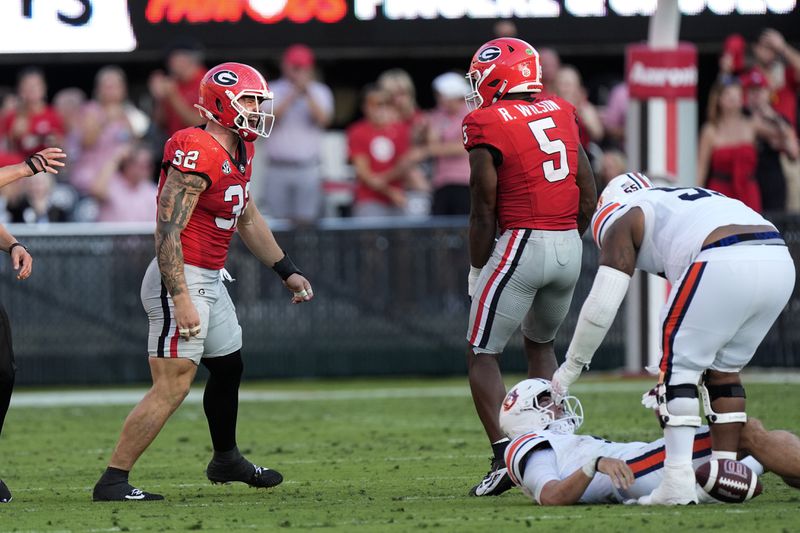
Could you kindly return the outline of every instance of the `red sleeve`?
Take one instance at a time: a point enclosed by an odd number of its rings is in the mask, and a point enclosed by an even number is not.
[[[369,141],[367,137],[367,132],[357,124],[350,128],[347,132],[349,157],[352,158],[358,155],[364,155],[369,156]]]
[[[196,128],[188,128],[177,132],[169,139],[165,145],[162,165],[165,169],[168,165],[183,173],[201,176],[211,185],[213,176],[217,176],[221,173],[214,171],[221,168],[215,162],[216,158],[214,147],[210,147],[207,138],[202,137],[195,132]]]
[[[479,146],[494,146],[487,138],[486,129],[487,123],[481,109],[469,113],[463,120],[462,123],[463,142],[466,150],[468,151]]]

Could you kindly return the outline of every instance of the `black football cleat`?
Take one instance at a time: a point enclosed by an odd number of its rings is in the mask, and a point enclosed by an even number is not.
[[[283,476],[278,472],[271,469],[258,466],[241,457],[240,460],[234,463],[227,463],[212,459],[208,465],[206,471],[207,478],[214,484],[226,484],[234,482],[242,482],[254,488],[270,488],[279,485],[283,480]]]
[[[0,479],[0,503],[8,503],[12,501],[12,495],[9,489],[5,483]]]
[[[93,501],[98,502],[121,501],[154,501],[165,500],[163,495],[145,492],[132,486],[126,482],[111,484],[96,484],[93,491]]]
[[[491,468],[484,477],[481,482],[470,490],[469,495],[478,497],[485,496],[497,496],[513,488],[513,483],[510,478],[505,464],[503,459],[491,459]]]

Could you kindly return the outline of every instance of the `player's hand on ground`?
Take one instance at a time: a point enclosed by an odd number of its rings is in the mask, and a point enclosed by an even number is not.
[[[598,471],[609,476],[615,488],[625,490],[629,488],[635,481],[634,474],[626,462],[615,458],[604,457],[599,460],[597,467]]]
[[[199,313],[189,297],[187,295],[185,298],[173,299],[175,304],[174,313],[179,334],[182,339],[187,340],[199,334],[201,330]]]
[[[20,246],[15,246],[10,253],[13,268],[17,273],[17,279],[22,280],[26,279],[30,276],[32,269],[32,257],[24,247]]]
[[[58,174],[57,167],[62,167],[66,165],[59,160],[68,157],[61,148],[53,147],[48,147],[38,152],[31,157],[32,162],[39,172],[45,172],[53,174]]]
[[[313,297],[313,290],[308,280],[300,274],[294,273],[285,280],[284,283],[289,290],[292,291],[293,296],[292,299],[292,303],[296,304],[311,300]]]

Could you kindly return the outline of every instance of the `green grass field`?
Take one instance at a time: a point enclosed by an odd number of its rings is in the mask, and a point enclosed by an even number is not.
[[[0,475],[14,491],[14,502],[0,506],[0,531],[65,531],[308,530],[381,532],[425,529],[460,532],[479,531],[627,531],[690,531],[781,532],[800,531],[800,491],[785,487],[775,475],[764,475],[765,494],[744,505],[695,506],[690,508],[645,508],[622,506],[535,507],[517,489],[497,498],[469,498],[466,491],[487,471],[489,450],[473,408],[465,379],[251,383],[244,387],[239,422],[239,446],[251,460],[281,470],[287,481],[267,493],[240,485],[214,486],[207,482],[203,472],[211,451],[201,405],[191,400],[178,411],[132,473],[132,482],[141,488],[166,494],[166,502],[91,504],[91,487],[105,466],[129,405],[114,405],[114,395],[100,395],[103,405],[32,407],[30,394],[23,390],[9,415],[1,445]],[[574,392],[582,399],[586,413],[583,431],[617,440],[651,440],[661,435],[654,417],[639,405],[639,398],[650,382],[594,379],[576,386]],[[800,431],[798,385],[749,384],[748,411],[770,427]],[[54,392],[50,397],[74,404],[86,402],[65,392]]]

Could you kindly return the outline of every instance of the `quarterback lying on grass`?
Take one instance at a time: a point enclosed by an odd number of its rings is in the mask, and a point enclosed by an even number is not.
[[[559,404],[553,403],[551,382],[536,378],[525,380],[513,387],[507,395],[500,412],[500,425],[512,440],[507,448],[505,457],[511,479],[529,497],[540,505],[569,505],[579,503],[636,503],[638,498],[651,492],[662,481],[665,454],[664,439],[647,442],[613,442],[596,436],[575,434],[583,422],[583,407],[576,397],[568,396]],[[757,477],[769,470],[780,476],[787,485],[800,489],[800,438],[788,431],[767,431],[757,419],[750,418],[742,431],[740,461],[711,461],[711,439],[708,425],[696,429],[693,448],[693,468],[711,463],[711,478],[706,468],[703,481],[709,492],[695,483],[699,503],[741,502],[760,494],[761,486]]]

